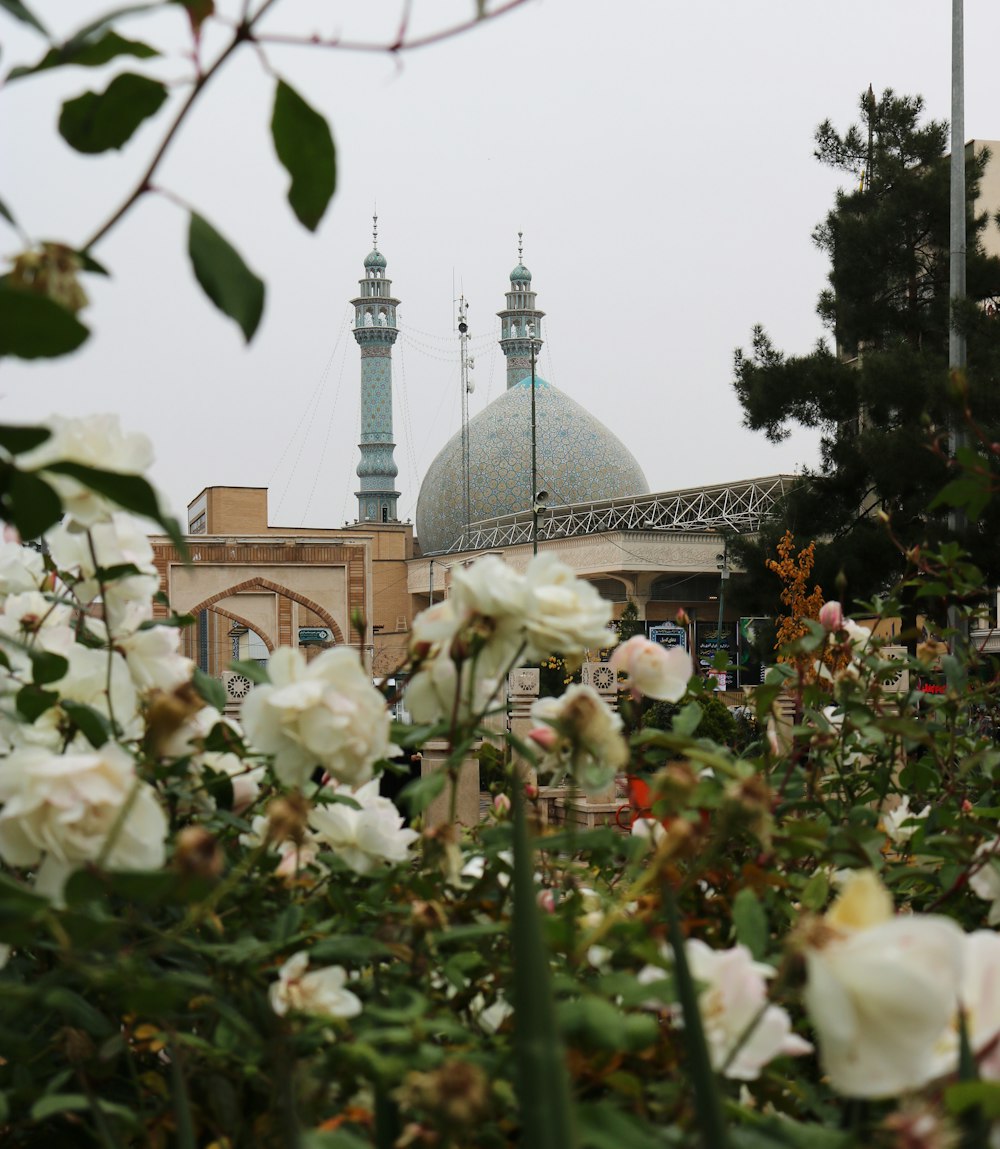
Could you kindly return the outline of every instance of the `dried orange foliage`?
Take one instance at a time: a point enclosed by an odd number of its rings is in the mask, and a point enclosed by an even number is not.
[[[818,620],[820,610],[824,602],[823,590],[816,584],[810,592],[807,588],[814,563],[815,544],[811,542],[796,554],[793,533],[787,530],[777,546],[778,560],[766,559],[766,566],[778,575],[784,585],[780,597],[787,610],[787,614],[779,616],[775,647],[780,661],[791,661],[782,651],[784,646],[807,633],[803,619]]]

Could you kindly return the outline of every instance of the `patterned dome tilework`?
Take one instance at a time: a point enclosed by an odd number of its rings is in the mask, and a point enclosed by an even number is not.
[[[536,377],[536,428],[538,488],[549,492],[549,506],[646,494],[650,490],[642,470],[625,445],[584,408],[552,385]],[[531,381],[527,378],[505,392],[469,421],[471,516],[473,522],[531,509]],[[461,435],[458,431],[432,461],[421,487],[416,510],[417,535],[423,554],[444,552],[460,539],[463,529],[462,466]]]

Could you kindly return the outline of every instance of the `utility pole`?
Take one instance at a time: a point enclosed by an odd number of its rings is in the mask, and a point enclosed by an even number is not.
[[[530,407],[531,423],[531,484],[532,518],[531,536],[533,557],[538,554],[538,523],[539,505],[537,479],[537,438],[536,415],[536,347],[534,335],[534,325],[529,323],[528,328],[530,341],[531,371],[531,403]]]
[[[966,337],[956,324],[956,311],[966,296],[967,210],[966,200],[964,118],[964,0],[952,0],[952,46],[950,194],[950,279],[949,375],[953,390],[963,386],[967,362]],[[957,606],[951,605],[948,612],[948,621],[952,634],[950,641],[952,648],[966,645],[968,640],[968,622],[960,613]],[[953,461],[967,442],[967,431],[959,422],[961,415],[952,415],[949,435],[949,453]],[[963,511],[955,509],[949,513],[948,524],[952,534],[960,538],[965,533],[966,519]]]

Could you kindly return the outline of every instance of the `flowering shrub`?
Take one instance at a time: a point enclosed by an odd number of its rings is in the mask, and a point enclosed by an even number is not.
[[[142,477],[126,472],[120,491],[98,471],[99,500],[87,498],[87,464],[79,463],[61,521],[45,524],[39,548],[8,539],[0,549],[0,960],[0,1133],[7,1145],[398,1147],[712,1147],[989,1146],[1000,1110],[1000,801],[994,790],[1000,752],[974,716],[994,703],[993,669],[974,652],[959,658],[932,647],[892,662],[872,635],[828,602],[752,701],[765,736],[740,752],[698,734],[709,699],[684,655],[664,655],[634,636],[615,657],[633,714],[672,702],[668,729],[622,719],[587,685],[535,705],[531,738],[507,745],[490,815],[476,831],[424,827],[421,816],[483,734],[494,741],[506,674],[518,664],[609,645],[610,608],[564,566],[544,556],[521,575],[491,557],[455,574],[455,594],[415,620],[408,705],[427,726],[392,727],[381,694],[352,650],[277,651],[238,719],[222,713],[223,693],[179,654],[177,619],[153,621],[151,552],[133,512],[157,506]],[[650,804],[631,830],[540,826],[537,787],[520,782],[526,764],[545,780],[602,793],[620,772],[652,767]],[[8,473],[60,466],[57,446],[125,468],[146,463],[114,421],[61,423],[49,453],[0,428]],[[441,772],[410,784],[404,796],[411,823],[379,790],[379,775],[397,754],[435,736],[451,748]],[[939,575],[967,595],[976,575],[947,555]],[[117,451],[86,448],[104,435]]]

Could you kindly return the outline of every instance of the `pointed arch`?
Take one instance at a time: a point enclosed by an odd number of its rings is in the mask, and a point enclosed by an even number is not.
[[[288,587],[260,577],[255,577],[231,586],[216,593],[191,608],[188,612],[195,615],[203,610],[218,609],[218,613],[229,614],[225,609],[216,608],[215,604],[228,597],[249,591],[264,590],[292,600],[319,616],[330,629],[334,637],[335,644],[345,645],[343,632],[327,610],[314,601]],[[260,633],[256,628],[251,626],[255,633]]]
[[[252,622],[230,610],[218,605],[202,609],[209,609],[245,627],[251,632],[259,637],[265,645],[269,654],[273,654],[275,645],[271,637],[260,629],[258,624]]]

